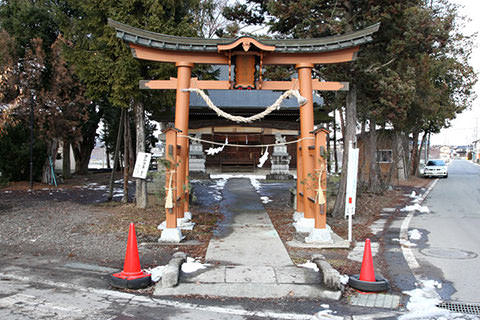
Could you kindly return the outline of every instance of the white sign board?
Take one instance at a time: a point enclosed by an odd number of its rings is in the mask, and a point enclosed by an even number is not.
[[[348,167],[347,174],[346,198],[345,200],[345,216],[350,216],[355,214],[356,199],[357,181],[358,170],[359,152],[359,148],[353,148],[351,142],[349,145]]]
[[[151,158],[151,154],[150,153],[138,152],[137,157],[133,173],[133,175],[131,175],[135,178],[146,179],[146,178],[148,171]]]

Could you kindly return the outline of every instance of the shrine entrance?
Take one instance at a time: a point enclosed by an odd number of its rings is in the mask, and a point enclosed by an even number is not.
[[[312,78],[313,65],[349,62],[355,59],[360,45],[372,40],[371,35],[378,30],[379,24],[373,25],[362,30],[343,35],[316,39],[257,40],[251,37],[242,37],[235,39],[206,39],[170,36],[147,31],[109,20],[109,25],[116,29],[117,37],[128,43],[135,58],[176,64],[177,77],[166,80],[140,80],[140,89],[169,89],[176,90],[175,127],[166,130],[166,159],[169,164],[166,171],[166,228],[162,231],[161,241],[178,242],[183,238],[176,223],[190,219],[188,198],[189,146],[189,139],[196,139],[189,136],[189,104],[190,92],[197,92],[218,115],[235,122],[252,122],[279,108],[282,100],[294,95],[298,100],[300,119],[300,134],[296,141],[297,159],[297,202],[296,215],[301,224],[309,228],[310,234],[306,240],[312,242],[331,242],[331,234],[326,222],[326,129],[314,129],[313,90],[328,91],[348,90],[348,83],[321,81]],[[251,117],[232,116],[217,108],[204,92],[205,89],[236,90],[278,90],[285,91],[281,97],[264,111]],[[201,80],[190,77],[195,64],[228,65],[228,81],[209,80]],[[299,77],[288,81],[267,81],[263,79],[263,68],[267,65],[294,65]]]

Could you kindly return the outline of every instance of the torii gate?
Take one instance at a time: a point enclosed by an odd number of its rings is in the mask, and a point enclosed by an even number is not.
[[[300,141],[297,146],[297,213],[303,213],[302,219],[312,226],[313,230],[309,237],[313,241],[328,242],[331,238],[326,223],[326,205],[324,201],[326,189],[325,143],[327,130],[323,129],[314,131],[313,90],[348,90],[348,83],[340,82],[327,82],[312,79],[312,70],[316,64],[325,64],[355,61],[359,46],[372,40],[371,35],[379,29],[379,23],[362,30],[338,36],[313,39],[258,40],[251,37],[242,37],[235,39],[209,39],[171,36],[152,32],[132,27],[109,19],[109,25],[116,29],[117,37],[128,43],[135,58],[153,61],[175,63],[178,77],[167,80],[140,80],[140,89],[176,89],[175,129],[167,130],[166,159],[172,163],[166,174],[166,184],[170,194],[170,205],[166,205],[166,227],[160,240],[178,242],[182,239],[180,230],[177,226],[177,219],[184,218],[189,211],[188,196],[188,145],[189,102],[190,94],[186,89],[238,89],[281,90],[298,89],[307,102],[300,107]],[[194,64],[205,64],[228,65],[229,71],[229,81],[199,80],[190,76]],[[290,81],[266,81],[262,79],[263,65],[294,65],[298,73],[298,78]],[[235,65],[235,79],[232,79],[232,65]]]

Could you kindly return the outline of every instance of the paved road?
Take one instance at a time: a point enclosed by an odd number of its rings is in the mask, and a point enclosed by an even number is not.
[[[480,302],[480,279],[479,275],[480,265],[480,207],[480,167],[465,160],[455,160],[449,167],[449,177],[445,179],[440,179],[424,203],[431,211],[430,213],[416,214],[411,221],[409,229],[411,233],[414,228],[421,232],[422,238],[418,242],[418,247],[414,248],[415,255],[423,270],[423,276],[428,279],[441,280],[443,285],[439,292],[442,299],[463,302]]]

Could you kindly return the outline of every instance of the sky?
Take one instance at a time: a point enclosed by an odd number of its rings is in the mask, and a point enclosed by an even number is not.
[[[440,133],[431,136],[431,144],[444,145],[466,145],[470,144],[475,140],[480,139],[480,81],[475,85],[475,93],[479,96],[473,103],[470,109],[460,114],[452,122],[451,128],[442,129]],[[477,13],[480,12],[480,1],[476,0],[449,0],[453,3],[463,6],[460,10],[460,14],[466,16],[471,19],[462,31],[466,34],[472,34],[476,32],[480,32],[480,15]],[[470,63],[478,74],[480,70],[480,49],[477,39],[476,44],[473,50]]]

